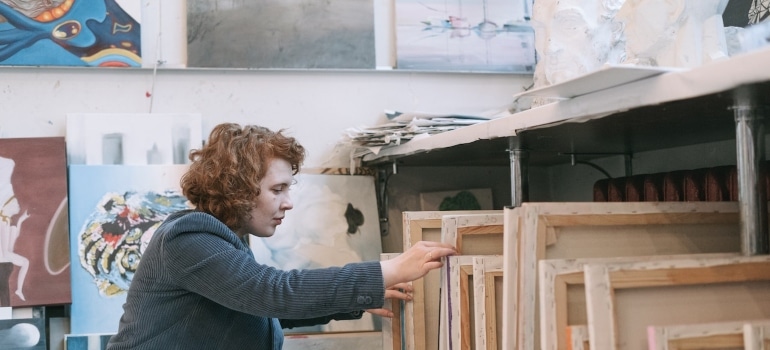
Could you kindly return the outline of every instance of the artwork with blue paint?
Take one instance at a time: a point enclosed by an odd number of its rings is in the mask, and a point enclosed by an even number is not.
[[[136,67],[141,66],[140,0],[1,0],[0,5],[0,65],[71,66]]]
[[[141,255],[158,226],[172,212],[190,207],[188,201],[182,196],[178,181],[187,169],[187,165],[109,166],[69,165],[70,213],[70,241],[72,281],[71,334],[101,333],[116,333],[130,281],[141,259]]]
[[[0,320],[0,349],[13,349],[46,350],[46,341],[45,318],[30,318],[28,319],[14,319]]]
[[[113,333],[109,333],[105,334],[65,334],[65,348],[68,350],[105,350],[108,342]]]
[[[283,270],[316,268],[342,265],[352,262],[378,260],[382,250],[374,182],[374,178],[370,176],[299,174],[296,178],[296,184],[291,187],[291,196],[294,208],[286,213],[286,217],[273,236],[268,238],[250,237],[250,245],[257,261]],[[333,321],[326,325],[314,327],[301,327],[286,331],[286,333],[351,331],[368,331],[380,329],[379,319],[367,313],[359,321]]]
[[[398,69],[440,71],[501,72],[533,74],[536,65],[534,30],[530,24],[532,0],[395,0],[396,10],[396,52]]]

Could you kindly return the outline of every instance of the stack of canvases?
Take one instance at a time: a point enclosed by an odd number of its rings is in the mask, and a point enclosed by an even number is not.
[[[673,201],[738,201],[738,191],[737,168],[734,164],[714,167],[673,171],[649,174],[642,174],[623,177],[602,179],[595,182],[593,188],[593,201],[598,202]],[[765,171],[764,176],[766,190],[770,195],[770,175]],[[770,162],[766,162],[763,168],[768,169]]]
[[[587,203],[524,203],[519,207],[489,212],[443,213],[439,212],[404,212],[405,245],[420,239],[441,240],[457,244],[461,254],[447,259],[443,271],[415,283],[414,302],[405,304],[403,327],[384,328],[383,334],[391,340],[386,349],[430,349],[563,349],[589,347],[593,349],[641,349],[658,344],[697,342],[718,337],[722,348],[750,348],[751,342],[770,341],[770,333],[763,332],[770,317],[770,256],[744,256],[740,254],[739,211],[737,202],[651,202]],[[500,232],[502,232],[502,266],[494,265],[495,256],[500,253]],[[700,333],[692,329],[709,330]]]

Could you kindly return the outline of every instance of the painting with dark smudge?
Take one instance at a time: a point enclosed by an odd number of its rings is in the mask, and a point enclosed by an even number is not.
[[[250,245],[258,262],[285,270],[340,266],[352,262],[378,260],[382,251],[377,208],[374,177],[367,176],[299,174],[290,192],[294,208],[286,213],[286,217],[273,236],[268,238],[250,237]],[[378,326],[371,314],[366,313],[359,321],[332,321],[328,325],[296,328],[285,332],[292,333],[377,330]]]

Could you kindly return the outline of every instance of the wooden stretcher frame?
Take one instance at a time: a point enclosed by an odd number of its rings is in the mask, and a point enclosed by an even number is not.
[[[766,281],[770,281],[770,255],[762,256],[747,256],[723,258],[696,258],[676,260],[662,260],[621,263],[587,264],[584,267],[589,337],[592,350],[617,350],[617,339],[618,327],[615,317],[614,291],[621,288],[625,289],[649,287],[696,285]]]
[[[437,350],[439,336],[438,329],[430,334],[426,334],[426,310],[435,313],[435,324],[439,325],[438,305],[441,299],[438,295],[440,287],[440,281],[434,285],[425,285],[426,277],[412,282],[413,292],[413,300],[405,305],[404,312],[404,328],[402,333],[405,341],[406,350]],[[447,215],[501,214],[499,210],[477,210],[472,211],[406,211],[402,213],[403,225],[403,234],[404,252],[414,245],[421,240],[441,242],[442,218]],[[426,291],[436,294],[435,305],[426,305]],[[436,349],[429,349],[425,342],[428,337],[437,340]],[[440,271],[432,271],[428,274],[440,274]]]
[[[758,342],[754,339],[763,339],[762,335],[756,338],[757,332],[770,331],[770,318],[761,320],[749,320],[725,322],[717,322],[679,325],[653,326],[648,326],[648,338],[649,350],[711,349],[743,348],[747,349],[753,346],[763,345],[762,341]],[[745,337],[749,337],[749,341],[744,342]]]
[[[474,257],[473,262],[474,306],[476,350],[494,350],[498,349],[497,333],[497,314],[504,311],[496,301],[496,281],[504,276],[502,255]]]
[[[385,302],[384,308],[390,309],[394,314],[393,318],[382,317],[382,350],[402,350],[402,327],[403,313],[401,309],[401,304],[398,300],[386,299]],[[379,256],[381,261],[389,260],[398,256],[401,253],[383,253]]]
[[[570,325],[565,328],[565,333],[567,337],[567,350],[590,350],[589,342],[588,327],[587,325]]]
[[[518,232],[506,232],[506,252],[518,252],[515,265],[508,258],[505,270],[518,269],[516,284],[506,283],[505,287],[508,291],[504,292],[507,306],[515,303],[517,307],[515,319],[503,324],[507,330],[513,330],[516,339],[512,341],[510,332],[504,332],[503,341],[506,348],[525,350],[535,350],[535,339],[539,334],[537,276],[537,261],[546,258],[546,246],[558,244],[556,229],[562,227],[595,226],[620,226],[639,227],[656,224],[735,224],[736,251],[739,250],[738,207],[737,202],[643,202],[597,203],[590,202],[574,203],[537,203],[529,202],[514,210],[506,211],[506,216],[515,215],[519,217]],[[695,253],[690,251],[668,253]],[[515,295],[516,300],[508,300]]]
[[[760,325],[752,324],[744,324],[743,334],[744,340],[744,346],[745,350],[770,350],[770,325],[764,324]]]
[[[447,339],[441,343],[441,349],[448,349],[452,343],[452,349],[471,350],[471,331],[470,327],[471,313],[470,302],[471,296],[474,292],[473,288],[476,278],[474,274],[473,263],[475,256],[465,255],[449,256],[445,265],[449,268],[446,282],[442,282],[442,295],[441,319],[442,327],[440,327],[441,337]]]
[[[481,254],[486,255],[503,255],[504,216],[502,210],[493,213],[446,215],[442,218],[441,241],[456,246],[459,256],[468,256]],[[441,317],[440,333],[448,336],[440,336],[439,349],[451,348],[455,343],[460,349],[471,350],[471,316],[469,307],[459,308],[462,312],[457,316],[455,312],[442,314],[452,317]],[[442,293],[448,290],[452,290],[455,284],[446,285],[443,278],[454,274],[447,274],[445,265],[442,269]],[[473,269],[472,259],[468,261],[471,274]],[[460,301],[468,303],[470,298],[464,296]],[[471,288],[469,292],[473,292],[472,285],[468,286],[463,283],[463,286]],[[446,295],[442,295],[442,301],[448,300]],[[455,334],[458,329],[462,330],[463,334]],[[445,302],[441,305],[455,306]]]
[[[721,254],[697,254],[627,257],[607,258],[565,259],[543,259],[538,262],[540,305],[540,325],[541,349],[545,350],[566,349],[576,346],[573,338],[572,342],[567,334],[569,327],[578,325],[568,324],[568,301],[567,290],[570,285],[584,285],[584,265],[591,263],[624,263],[640,261],[671,260],[684,259],[696,257],[705,258],[723,258],[740,256],[740,253],[723,253]]]
[[[376,348],[380,348],[382,339],[381,332],[375,331],[363,331],[359,332],[320,333],[316,334],[286,334],[284,338],[284,349],[306,349],[311,348],[315,350],[357,350],[368,347]]]

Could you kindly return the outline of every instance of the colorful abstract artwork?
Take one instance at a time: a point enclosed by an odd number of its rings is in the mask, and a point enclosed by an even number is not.
[[[85,66],[118,67],[141,67],[140,0],[30,0],[24,1],[0,0],[0,65]]]
[[[531,15],[531,0],[426,0],[395,0],[396,8],[396,44],[397,68],[410,70],[496,72],[525,73],[530,74],[534,72],[536,62],[535,51],[534,30],[529,22]]]
[[[258,262],[285,270],[340,266],[352,262],[378,260],[382,250],[379,229],[374,178],[370,176],[299,174],[290,192],[294,208],[286,213],[286,218],[271,238],[250,237],[250,244]],[[324,326],[295,328],[287,333],[377,330],[379,326],[375,324],[375,318],[366,313],[360,321],[334,321]]]
[[[116,333],[127,291],[142,254],[152,235],[163,220],[172,212],[189,208],[188,202],[181,194],[178,181],[187,169],[186,165],[119,166],[113,165],[96,166],[84,165],[69,165],[70,193],[70,242],[72,274],[71,334]]]
[[[47,350],[46,341],[45,318],[27,318],[25,319],[10,319],[0,320],[0,349],[14,349]]]
[[[71,303],[69,264],[66,159],[64,137],[46,138],[18,138],[0,139],[0,306],[11,306],[15,307]]]
[[[69,113],[67,117],[67,148],[68,164],[107,165],[154,165],[189,164],[188,154],[191,149],[200,148],[203,141],[201,126],[201,116],[197,114],[173,113]]]

